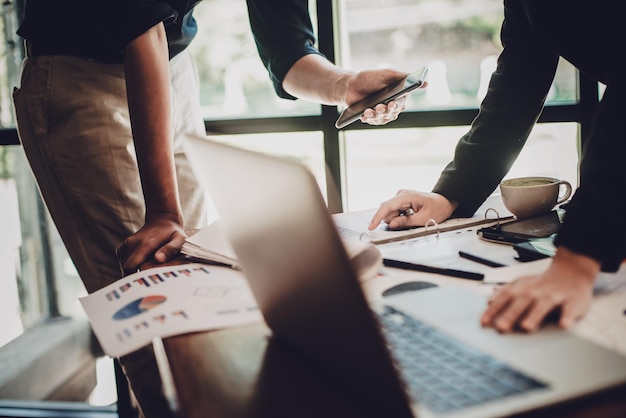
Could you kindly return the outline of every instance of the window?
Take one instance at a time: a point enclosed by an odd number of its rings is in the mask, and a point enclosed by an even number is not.
[[[77,299],[86,293],[39,196],[37,188],[17,138],[11,95],[13,89],[19,82],[19,72],[23,55],[22,42],[16,34],[19,11],[24,2],[5,1],[0,8],[0,97],[0,148],[0,319],[0,362],[3,366],[0,376],[0,416],[26,416],[24,411],[36,409],[36,416],[64,416],[105,417],[115,412],[116,392],[112,360],[93,352],[93,338],[87,319]]]
[[[277,98],[265,70],[258,59],[254,43],[248,27],[245,4],[231,2],[218,25],[212,17],[225,9],[224,0],[205,0],[196,9],[201,34],[191,47],[200,72],[207,129],[212,133],[249,135],[245,142],[257,149],[280,154],[283,146],[274,147],[253,133],[315,131],[322,135],[319,152],[323,153],[330,176],[322,180],[330,190],[338,189],[339,202],[329,202],[338,210],[354,210],[375,207],[383,200],[390,198],[399,187],[429,190],[452,155],[455,144],[475,116],[501,48],[499,34],[503,16],[502,2],[497,0],[470,1],[466,0],[388,0],[383,2],[368,0],[343,0],[310,2],[311,15],[319,17],[319,47],[326,55],[347,68],[356,69],[391,67],[410,72],[426,64],[430,68],[428,89],[413,93],[409,98],[407,111],[395,122],[384,127],[371,127],[357,122],[338,133],[333,124],[339,109]],[[578,131],[579,81],[574,67],[562,60],[541,120],[552,124],[536,127],[523,154],[510,174],[528,175],[542,173],[575,180]],[[538,164],[533,157],[536,150],[547,148],[562,156],[558,165],[543,157]],[[332,39],[329,29],[333,21],[338,22]],[[524,158],[531,158],[535,163],[523,165]]]
[[[191,45],[201,82],[201,98],[204,109],[204,117],[208,120],[217,120],[239,118],[282,117],[292,115],[320,115],[320,106],[311,102],[286,100],[276,97],[264,66],[259,58],[250,28],[245,1],[219,0],[205,0],[197,6],[194,14],[198,22],[198,34]]]
[[[400,189],[410,189],[424,191],[430,191],[436,182],[441,171],[449,162],[458,139],[467,131],[467,126],[452,126],[448,127],[394,129],[384,133],[379,130],[357,130],[347,132],[345,157],[346,185],[345,192],[349,210],[369,209],[390,198]],[[560,123],[558,124],[540,124],[535,128],[521,154],[509,173],[510,177],[535,175],[562,178],[573,184],[577,184],[577,148],[575,139],[579,133],[577,123]]]

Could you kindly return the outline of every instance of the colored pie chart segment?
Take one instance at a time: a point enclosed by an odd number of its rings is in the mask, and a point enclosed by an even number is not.
[[[162,295],[149,295],[151,296],[146,296],[129,303],[117,311],[113,316],[113,320],[122,320],[130,318],[136,316],[156,307],[166,301],[166,297]]]

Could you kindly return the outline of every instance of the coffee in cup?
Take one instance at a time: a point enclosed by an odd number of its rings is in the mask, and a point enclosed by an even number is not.
[[[564,180],[548,177],[521,177],[504,180],[500,183],[500,190],[504,205],[510,212],[518,218],[527,218],[551,211],[557,205],[567,200],[572,195],[572,187],[570,183]]]

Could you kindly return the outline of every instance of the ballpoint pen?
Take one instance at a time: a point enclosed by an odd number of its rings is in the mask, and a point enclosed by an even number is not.
[[[501,263],[489,260],[469,253],[463,251],[459,251],[458,253],[460,257],[473,261],[478,262],[478,263],[492,267],[504,267],[505,265]]]
[[[425,265],[397,260],[387,259],[383,259],[383,264],[388,267],[425,272],[445,275],[453,277],[479,281],[484,279],[484,274],[481,273],[445,268]]]

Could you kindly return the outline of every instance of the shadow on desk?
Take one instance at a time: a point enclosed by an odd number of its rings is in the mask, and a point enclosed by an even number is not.
[[[310,364],[282,342],[272,337],[268,329],[261,325],[228,330],[199,333],[165,339],[163,345],[177,395],[178,414],[182,418],[270,418],[287,417],[310,418],[314,417],[335,418],[358,417],[369,418],[394,417],[393,411],[379,409],[372,399],[367,399],[350,392],[331,377],[323,373],[314,365]]]

